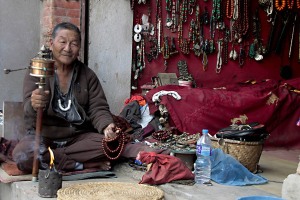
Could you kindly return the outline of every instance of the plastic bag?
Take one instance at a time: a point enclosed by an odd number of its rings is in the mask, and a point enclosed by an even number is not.
[[[260,184],[264,184],[268,182],[268,180],[261,176],[257,174],[254,174],[251,172],[233,157],[229,154],[225,154],[221,149],[213,149],[211,159],[212,166],[211,175],[211,179],[215,182],[220,184],[238,186],[251,185]]]

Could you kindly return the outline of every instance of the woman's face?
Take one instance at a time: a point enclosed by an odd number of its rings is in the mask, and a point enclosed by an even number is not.
[[[72,64],[74,60],[76,60],[79,54],[80,48],[81,46],[79,36],[75,31],[66,29],[62,29],[57,32],[57,33],[56,37],[50,41],[53,58],[55,61],[57,66],[67,65],[67,66]]]

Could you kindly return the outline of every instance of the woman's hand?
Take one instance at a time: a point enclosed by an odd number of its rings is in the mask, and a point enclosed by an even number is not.
[[[49,90],[43,91],[45,90],[39,89],[37,89],[33,91],[31,97],[31,104],[34,110],[36,111],[40,108],[45,108],[47,105],[49,101],[50,94]]]
[[[110,124],[105,128],[103,132],[105,137],[105,139],[111,139],[116,138],[117,134],[117,130],[115,125],[116,124],[112,123]]]

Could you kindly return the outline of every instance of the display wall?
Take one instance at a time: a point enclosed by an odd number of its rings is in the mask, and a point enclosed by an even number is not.
[[[153,77],[160,73],[175,73],[180,80],[193,80],[193,87],[222,87],[233,83],[254,80],[272,79],[279,80],[300,77],[300,71],[299,32],[300,4],[299,0],[285,1],[278,0],[274,1],[268,0],[253,1],[247,0],[174,0],[131,0],[131,7],[134,13],[133,22],[132,80],[132,94],[140,93],[142,85],[151,83]]]

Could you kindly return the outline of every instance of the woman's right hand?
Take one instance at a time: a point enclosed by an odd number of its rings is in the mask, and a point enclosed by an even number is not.
[[[40,89],[36,89],[32,92],[31,99],[31,104],[34,110],[36,111],[40,108],[44,108],[46,107],[48,103],[50,98],[49,94],[50,94],[49,90],[43,91],[45,90]]]

